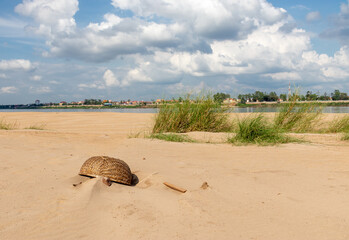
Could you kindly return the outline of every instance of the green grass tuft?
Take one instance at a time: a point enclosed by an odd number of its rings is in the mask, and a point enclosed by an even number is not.
[[[284,131],[303,132],[310,132],[315,131],[316,124],[320,121],[322,114],[322,108],[318,104],[314,103],[306,103],[297,105],[297,96],[295,96],[291,102],[283,104],[280,110],[276,115],[274,119],[274,126]]]
[[[238,121],[236,135],[227,141],[234,144],[247,144],[272,145],[293,142],[298,142],[298,140],[292,138],[285,135],[281,132],[271,123],[266,119],[263,114],[256,115],[250,116]]]
[[[328,129],[327,131],[331,133],[348,132],[349,132],[349,115],[346,115],[346,116],[339,118],[334,119],[330,124]]]
[[[345,141],[349,141],[349,132],[345,132],[341,139],[341,140]]]
[[[181,135],[172,133],[157,133],[159,134],[154,134],[150,135],[150,138],[162,140],[166,141],[175,142],[195,142],[194,140],[185,135]]]
[[[194,101],[188,95],[183,102],[178,102],[171,104],[165,104],[161,106],[158,114],[156,115],[155,122],[152,132],[155,133],[169,132],[182,133],[193,131],[206,131],[215,132],[230,131],[231,127],[228,121],[228,116],[220,105],[216,103],[210,95],[197,97]]]
[[[44,123],[40,123],[32,125],[31,125],[25,129],[40,130],[45,130],[46,128],[46,124]]]
[[[8,122],[5,120],[4,119],[0,119],[0,130],[12,130],[18,128],[18,125],[20,125],[16,122]]]

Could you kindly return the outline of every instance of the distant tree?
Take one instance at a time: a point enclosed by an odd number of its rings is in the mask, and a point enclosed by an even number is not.
[[[214,101],[221,104],[226,98],[230,98],[230,94],[222,93],[217,93],[213,95]]]
[[[283,99],[281,100],[286,101],[287,99],[287,95],[285,94],[280,94],[280,99]]]
[[[348,97],[347,93],[341,93],[340,96],[340,100],[348,100]]]
[[[311,92],[313,91],[307,91],[306,96],[305,95],[306,100],[311,101],[317,100],[318,98],[318,94],[314,93]]]
[[[258,101],[260,102],[264,101],[264,93],[259,91],[256,91],[253,95],[252,93],[252,98],[254,102]]]
[[[102,100],[100,99],[85,99],[84,102],[85,105],[98,105],[102,104]]]
[[[269,101],[278,101],[279,97],[278,96],[276,93],[277,92],[270,92],[269,95]]]
[[[246,99],[243,97],[239,98],[241,99],[240,103],[242,104],[246,104]]]

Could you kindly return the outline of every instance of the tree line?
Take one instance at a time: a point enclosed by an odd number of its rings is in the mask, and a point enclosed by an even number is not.
[[[292,96],[287,96],[287,94],[278,94],[273,91],[269,93],[260,91],[256,91],[253,93],[243,94],[239,94],[237,99],[241,99],[241,103],[246,103],[247,101],[252,102],[272,102],[281,100],[283,101],[287,101],[288,97],[294,97],[295,93],[292,94]],[[315,101],[319,100],[322,101],[331,100],[335,101],[342,100],[349,100],[348,94],[340,91],[336,90],[329,94],[325,93],[323,94],[318,93],[314,93],[311,91],[307,91],[305,95],[299,94],[297,98],[301,101]],[[217,93],[213,95],[214,101],[221,103],[225,100],[224,99],[230,98],[230,94],[222,93]]]

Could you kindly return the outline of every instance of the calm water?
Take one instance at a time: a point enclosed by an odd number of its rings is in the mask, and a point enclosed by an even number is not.
[[[107,112],[130,113],[155,113],[159,110],[158,109],[146,108],[143,108],[139,109],[21,109],[17,110],[11,109],[0,109],[0,112]],[[232,107],[231,112],[238,113],[261,112],[277,112],[279,108],[275,107],[248,107],[246,108],[233,108]],[[328,107],[324,107],[323,110],[324,113],[349,113],[349,107],[345,106],[338,106],[330,107],[332,106]]]

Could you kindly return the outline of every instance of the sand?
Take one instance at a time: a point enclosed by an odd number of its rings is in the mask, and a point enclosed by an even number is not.
[[[340,140],[340,135],[332,134],[326,135],[308,134],[303,136],[314,143],[289,144],[265,147],[251,146],[236,146],[220,143],[176,143],[133,137],[150,128],[154,114],[100,113],[0,113],[0,117],[18,124],[18,130],[0,130],[0,239],[12,240],[17,239],[39,240],[62,239],[245,239],[272,240],[349,240],[349,144]],[[139,183],[135,186],[127,186],[114,183],[109,187],[103,184],[100,179],[89,179],[77,175],[82,164],[89,156],[104,155],[120,158],[128,163],[133,173],[139,177]],[[207,142],[220,142],[221,135],[205,133],[190,133],[195,137],[213,140]],[[162,182],[168,182],[187,189],[186,193],[180,193],[164,186]],[[26,127],[46,123],[45,130],[30,130]],[[204,182],[208,182],[208,189],[200,188]],[[84,182],[74,188],[73,183]]]

